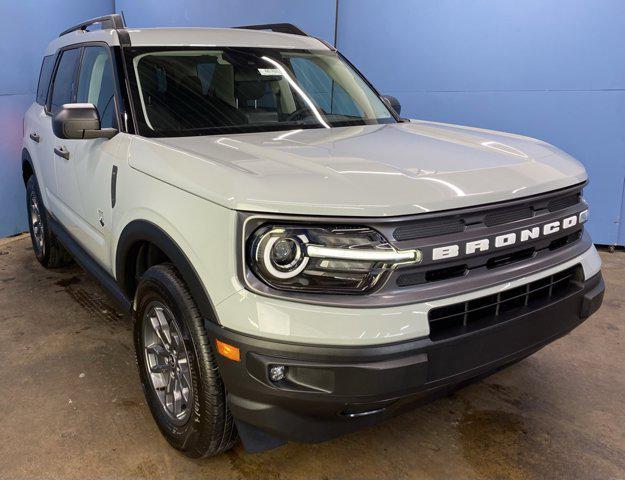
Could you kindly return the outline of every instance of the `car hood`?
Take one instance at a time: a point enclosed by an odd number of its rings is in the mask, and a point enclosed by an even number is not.
[[[526,137],[474,128],[420,121],[407,123],[240,134],[150,139],[136,136],[131,147],[129,162],[133,168],[198,196],[233,209],[260,212],[318,215],[391,216],[451,209],[514,199],[574,185],[586,180],[586,172],[581,164],[563,152],[544,142]]]

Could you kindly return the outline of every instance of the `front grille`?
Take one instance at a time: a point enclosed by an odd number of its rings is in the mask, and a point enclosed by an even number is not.
[[[580,239],[583,231],[579,229],[572,233],[559,236],[552,240],[547,239],[544,244],[538,248],[535,246],[522,249],[516,249],[496,255],[492,254],[486,256],[473,258],[471,264],[461,263],[439,267],[431,265],[427,268],[405,268],[399,272],[395,280],[396,285],[401,288],[442,281],[464,276],[477,269],[484,268],[492,270],[534,258],[536,255],[554,251],[567,246]]]
[[[576,290],[578,281],[582,280],[582,267],[578,265],[530,283],[495,294],[430,310],[428,316],[430,328],[430,336],[432,340],[438,340],[477,330],[504,321],[514,315],[542,307]]]
[[[577,215],[588,207],[581,196],[582,184],[569,188],[513,201],[474,207],[440,214],[429,214],[393,222],[384,233],[391,233],[395,240],[394,246],[400,250],[417,249],[422,252],[422,262],[402,265],[390,275],[389,285],[399,289],[408,289],[423,285],[432,288],[436,284],[468,282],[497,269],[501,271],[520,268],[530,263],[543,264],[548,263],[547,259],[558,251],[573,250],[583,235],[583,224],[578,224],[559,229],[548,234],[541,234],[521,240],[521,233],[539,231],[550,222],[560,222],[569,217]],[[508,234],[518,235],[514,241],[502,248],[495,246],[496,239]],[[467,251],[469,244],[485,240],[490,242],[484,250]],[[455,248],[456,252],[445,257],[434,258],[444,247]]]

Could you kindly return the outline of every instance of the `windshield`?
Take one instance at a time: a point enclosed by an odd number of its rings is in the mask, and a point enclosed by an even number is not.
[[[392,123],[396,121],[386,106],[361,76],[334,52],[253,48],[214,48],[130,48],[129,66],[133,73],[131,80],[140,134],[159,137],[312,128],[326,128],[354,125]]]

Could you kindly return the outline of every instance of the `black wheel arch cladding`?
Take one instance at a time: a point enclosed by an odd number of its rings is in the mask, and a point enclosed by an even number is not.
[[[23,148],[21,157],[22,173],[24,184],[28,181],[28,179],[31,175],[35,175],[35,171],[32,160],[31,156],[27,149]]]
[[[188,287],[204,319],[214,323],[219,323],[213,304],[201,281],[197,272],[183,251],[167,233],[154,223],[144,220],[136,220],[129,223],[122,231],[117,245],[115,265],[116,269],[116,281],[132,302],[136,287],[132,269],[128,268],[128,257],[136,246],[142,242],[147,242],[154,245],[164,253],[179,272]]]

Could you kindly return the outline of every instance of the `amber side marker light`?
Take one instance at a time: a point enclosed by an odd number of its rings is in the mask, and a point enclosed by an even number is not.
[[[216,339],[215,341],[219,353],[223,356],[231,360],[239,362],[240,360],[240,352],[239,348],[233,346]]]

